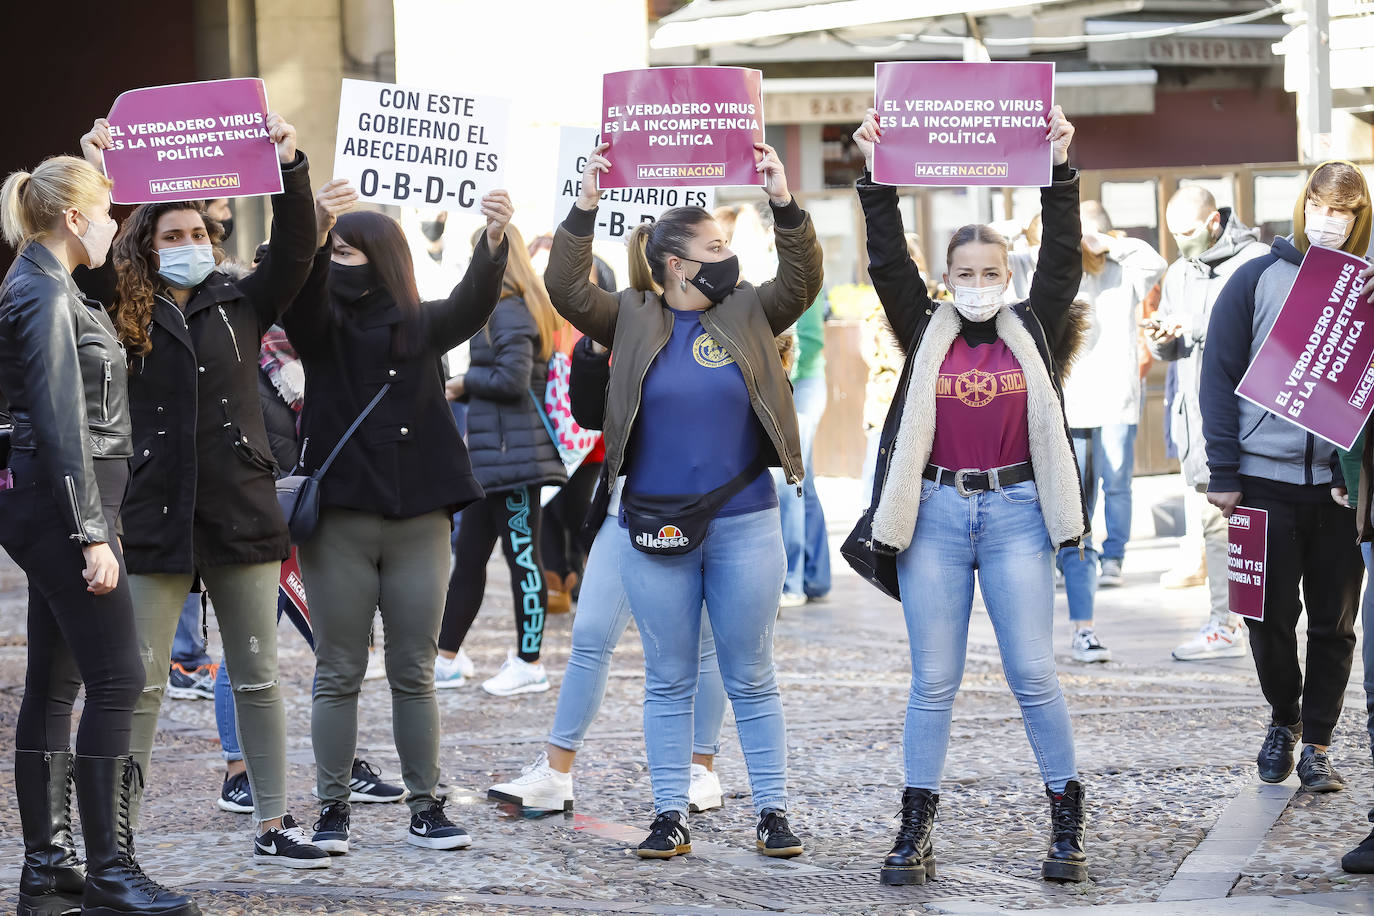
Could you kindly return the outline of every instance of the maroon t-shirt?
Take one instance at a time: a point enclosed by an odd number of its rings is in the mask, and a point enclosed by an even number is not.
[[[958,335],[942,363],[936,385],[936,422],[931,463],[951,470],[970,469],[985,470],[1026,462],[1030,458],[1025,377],[1018,361],[1000,338],[974,346]]]

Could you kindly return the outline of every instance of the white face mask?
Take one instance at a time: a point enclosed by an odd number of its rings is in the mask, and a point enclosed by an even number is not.
[[[1329,248],[1338,249],[1345,243],[1352,229],[1354,217],[1325,216],[1309,211],[1305,215],[1305,234],[1312,244]]]
[[[96,223],[83,213],[88,223],[87,230],[78,237],[89,256],[89,266],[93,269],[103,266],[107,258],[113,238],[117,229],[117,221],[109,217],[105,223]]]
[[[973,322],[982,322],[991,318],[1003,307],[1006,288],[1006,283],[997,286],[983,287],[972,287],[952,285],[955,307],[966,320]]]

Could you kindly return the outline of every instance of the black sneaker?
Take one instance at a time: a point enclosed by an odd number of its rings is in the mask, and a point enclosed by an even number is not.
[[[651,826],[649,836],[636,848],[636,853],[640,858],[666,859],[691,852],[690,833],[684,821],[684,816],[676,810],[670,810],[657,815]]]
[[[1271,724],[1257,757],[1257,765],[1259,776],[1265,783],[1279,783],[1286,779],[1291,773],[1294,767],[1294,748],[1302,733],[1301,722],[1288,726]]]
[[[284,816],[281,828],[270,828],[262,834],[255,837],[254,850],[254,859],[294,868],[328,868],[331,863],[329,853],[309,840],[303,830],[289,814]]]
[[[466,848],[471,845],[471,839],[467,832],[450,821],[444,812],[444,802],[437,801],[418,813],[413,815],[407,837],[407,843],[424,848],[448,850]]]
[[[1313,745],[1306,745],[1302,751],[1296,768],[1301,782],[1303,791],[1317,793],[1340,791],[1346,787],[1341,776],[1334,770],[1327,752],[1317,750]]]
[[[352,768],[350,782],[350,803],[380,803],[400,801],[407,793],[404,788],[382,782],[378,768],[364,760],[355,757]]]
[[[1374,873],[1374,831],[1352,850],[1344,855],[1341,861],[1342,868],[1346,873],[1365,874]]]
[[[788,824],[785,812],[772,808],[766,808],[760,816],[756,831],[757,836],[756,843],[757,847],[765,856],[789,858],[804,853],[802,841],[792,832]]]
[[[331,855],[341,855],[349,852],[350,824],[350,805],[346,802],[334,802],[323,807],[319,818],[314,826],[313,843]]]
[[[222,810],[234,813],[251,814],[254,810],[254,803],[251,788],[246,771],[225,778],[220,796],[217,801],[217,806]]]

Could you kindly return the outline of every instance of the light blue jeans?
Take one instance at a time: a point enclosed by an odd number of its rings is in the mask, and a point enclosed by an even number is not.
[[[975,576],[997,639],[1006,679],[1020,706],[1026,732],[1045,784],[1058,793],[1077,775],[1071,723],[1054,662],[1052,639],[1054,588],[1052,578],[1053,548],[1044,523],[1033,481],[964,498],[953,487],[922,480],[919,515],[911,544],[896,559],[912,662],[912,679],[904,732],[905,786],[938,791],[947,753],[953,703],[963,677]]]
[[[786,809],[786,727],[772,659],[773,632],[785,569],[778,510],[770,509],[753,513],[717,518],[710,523],[705,541],[689,553],[675,557],[655,557],[637,550],[623,528],[616,539],[620,573],[644,646],[646,670],[644,728],[656,813],[672,810],[687,813],[694,698],[697,690],[702,601],[706,604],[726,694],[730,698],[749,775],[754,808],[759,814],[766,808]]]
[[[824,532],[824,516],[815,488],[812,456],[816,432],[827,405],[826,381],[824,377],[797,380],[794,386],[794,401],[799,423],[801,450],[805,475],[802,496],[798,495],[795,485],[788,484],[780,470],[773,471],[778,491],[783,539],[787,561],[787,572],[783,589],[785,593],[821,597],[830,591],[829,547]]]
[[[620,579],[616,540],[629,538],[615,516],[608,516],[598,533],[587,560],[573,626],[571,652],[559,693],[549,743],[573,752],[580,750],[604,696],[612,654],[631,618],[630,603]],[[719,752],[719,740],[725,712],[725,696],[709,622],[702,621],[698,675],[693,722],[693,753],[713,756]]]
[[[1100,558],[1121,560],[1130,535],[1132,508],[1131,501],[1136,425],[1117,424],[1094,428],[1076,428],[1071,431],[1088,517],[1092,517],[1095,511],[1099,482],[1103,493],[1106,536],[1100,551],[1095,548],[1091,537],[1084,538],[1082,555],[1077,548],[1065,548],[1058,553],[1058,564],[1064,575],[1067,600],[1071,622],[1085,622],[1093,619]]]
[[[203,636],[202,620],[203,616],[202,592],[190,592],[183,606],[174,635],[170,656],[172,661],[181,664],[188,672],[212,663]]]

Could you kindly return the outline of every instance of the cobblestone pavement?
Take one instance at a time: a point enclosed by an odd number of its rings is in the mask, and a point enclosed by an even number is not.
[[[544,655],[555,689],[545,694],[499,700],[473,686],[441,692],[444,779],[456,787],[450,811],[475,837],[472,849],[444,854],[404,845],[405,809],[399,805],[354,805],[354,850],[327,871],[301,873],[253,864],[249,820],[215,808],[221,769],[211,702],[167,701],[149,782],[139,854],[150,875],[194,890],[206,912],[386,914],[643,913],[983,913],[1047,907],[1104,907],[1113,912],[1374,912],[1374,880],[1341,873],[1338,857],[1366,834],[1374,788],[1358,656],[1333,754],[1351,788],[1324,797],[1293,794],[1297,784],[1262,788],[1252,763],[1267,720],[1250,659],[1178,664],[1168,656],[1205,618],[1205,589],[1163,591],[1156,579],[1176,558],[1175,540],[1153,537],[1149,506],[1179,487],[1177,477],[1137,480],[1136,535],[1126,559],[1126,586],[1099,592],[1098,631],[1115,660],[1095,667],[1072,662],[1063,592],[1059,592],[1056,636],[1089,803],[1090,883],[1076,887],[1046,886],[1037,876],[1048,828],[1047,805],[986,616],[975,611],[965,680],[956,707],[936,844],[941,879],[922,888],[882,888],[876,868],[891,842],[901,783],[901,727],[910,670],[900,608],[851,574],[835,553],[835,587],[828,599],[782,614],[776,652],[789,728],[791,821],[808,845],[805,856],[783,863],[755,853],[746,775],[731,721],[718,767],[728,797],[724,809],[692,817],[693,855],[646,864],[631,853],[652,816],[641,728],[642,652],[632,629],[618,649],[604,707],[576,767],[577,814],[538,816],[485,802],[485,787],[518,772],[542,747],[567,655],[571,617],[550,617]],[[0,798],[12,799],[12,736],[24,675],[22,574],[0,556]],[[282,669],[289,723],[289,805],[305,825],[316,817],[308,719],[312,658],[300,639],[282,638]],[[494,567],[486,602],[467,647],[483,677],[495,671],[512,636],[508,579]],[[397,777],[385,681],[364,686],[359,752]],[[21,856],[17,811],[0,805],[0,898],[12,907]],[[854,514],[856,483],[823,481],[836,546]]]

